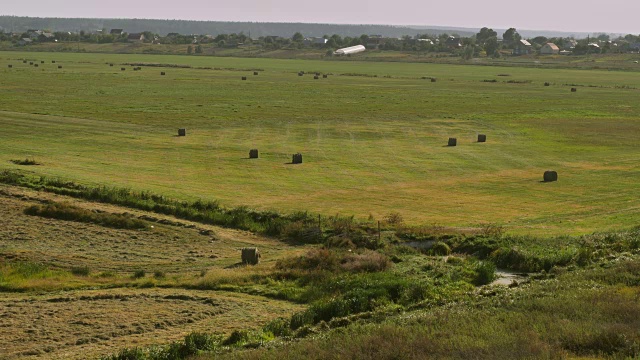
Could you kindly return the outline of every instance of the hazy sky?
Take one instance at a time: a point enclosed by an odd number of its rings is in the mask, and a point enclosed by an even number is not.
[[[330,0],[310,2],[297,0],[264,0],[226,1],[184,0],[180,1],[114,0],[91,1],[87,0],[39,0],[19,1],[1,0],[0,15],[9,15],[49,17],[136,18],[271,22],[304,22],[327,23],[419,25],[452,26],[478,28],[484,26],[499,28],[515,27],[520,29],[573,31],[578,32],[607,32],[640,34],[640,0],[610,0],[606,1],[578,0],[535,0],[526,2],[513,0],[457,0],[452,1],[408,0],[387,1],[377,0]]]

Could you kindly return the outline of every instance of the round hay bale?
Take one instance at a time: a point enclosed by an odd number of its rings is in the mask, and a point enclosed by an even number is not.
[[[55,64],[57,62],[54,60],[52,60],[52,63]]]
[[[38,67],[39,65],[38,64],[34,64],[34,67]]]
[[[178,136],[186,136],[186,129],[184,128],[180,128],[178,131]]]
[[[243,264],[252,265],[256,265],[259,263],[261,255],[260,254],[258,248],[254,247],[250,247],[252,248],[242,248],[241,253],[241,260]]]
[[[320,74],[321,73],[317,72],[316,71],[315,76],[320,76]]]
[[[108,65],[111,67],[113,67],[115,65],[111,63],[111,64]]]
[[[315,75],[317,76],[314,76],[314,78],[315,80],[319,79],[319,76]]]
[[[123,67],[122,69],[121,67],[121,71],[125,71],[127,69]]]
[[[577,88],[571,88],[571,92],[577,92]]]
[[[323,74],[323,78],[328,78],[328,75],[327,74]]]
[[[545,82],[544,85],[545,86],[550,86],[550,83],[549,82]]]
[[[249,152],[249,158],[251,159],[255,159],[259,158],[259,154],[258,149],[251,149]]]
[[[165,72],[161,72],[161,76],[165,76],[166,75]]]
[[[23,60],[23,63],[26,64],[28,62],[25,60]]]
[[[478,139],[477,141],[481,143],[487,142],[486,141],[486,135],[484,134],[478,134]]]
[[[449,138],[448,141],[448,146],[456,146],[457,144],[457,139],[455,138]]]
[[[41,61],[41,64],[44,64],[45,62],[46,61]]]
[[[544,182],[553,182],[558,180],[558,176],[556,171],[552,171],[550,170],[544,172],[543,177]]]
[[[10,64],[9,63],[8,68],[12,68],[12,65]]]
[[[437,79],[435,78],[431,78],[431,81],[432,83],[437,81]]]
[[[294,154],[293,155],[292,160],[292,164],[301,164],[302,162],[302,154],[298,153]]]
[[[256,72],[253,73],[254,76],[257,76],[258,74],[257,70]]]
[[[58,65],[58,69],[62,69],[62,65]]]
[[[34,63],[33,62],[29,62],[29,65],[34,65]]]
[[[247,80],[247,77],[242,77],[243,82],[244,81]]]
[[[304,72],[300,72],[299,71],[298,76],[303,76],[304,74]]]

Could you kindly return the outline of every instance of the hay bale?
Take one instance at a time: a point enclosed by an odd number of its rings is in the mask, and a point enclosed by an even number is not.
[[[324,79],[328,78],[328,75],[327,74],[323,74],[323,78],[326,78]]]
[[[125,71],[127,69],[123,67],[122,69],[121,67],[121,71]]]
[[[431,78],[431,81],[432,83],[437,81],[437,79],[435,78]]]
[[[8,68],[12,68],[12,65],[10,64],[9,63]]]
[[[544,85],[545,86],[550,86],[550,83],[549,82],[545,82]]]
[[[62,69],[62,66],[60,65],[58,65],[58,69]]]
[[[34,63],[33,62],[29,62],[29,65],[34,65]]]
[[[571,92],[577,92],[577,88],[571,88]]]
[[[249,152],[249,158],[252,159],[256,159],[260,156],[259,155],[258,149],[251,149]]]
[[[44,64],[45,62],[46,61],[41,61],[41,64]]]
[[[255,247],[251,247],[253,248],[242,248],[241,255],[241,260],[243,264],[252,265],[256,265],[259,263],[261,255],[260,256],[259,250]]]
[[[300,72],[299,71],[298,76],[303,76],[304,74],[304,72]]]
[[[25,60],[23,60],[23,63],[26,64],[28,62]]]
[[[556,171],[545,171],[543,177],[544,182],[551,182],[556,181],[558,180],[558,176]]]
[[[115,65],[111,63],[111,64],[108,65],[111,67],[113,67]]]
[[[302,155],[299,153],[295,153],[297,154],[293,154],[292,160],[292,164],[301,164],[302,162]]]
[[[457,144],[457,139],[455,138],[449,138],[448,141],[448,146],[456,146]]]
[[[165,72],[161,72],[161,76],[165,76],[166,75]]]
[[[317,76],[314,76],[314,78],[315,80],[319,79],[319,76],[315,75]]]
[[[38,64],[34,64],[34,67],[38,67],[39,65]]]
[[[317,72],[316,71],[315,76],[320,76],[320,74],[321,73]]]
[[[247,80],[247,77],[242,77],[243,82],[245,80]]]
[[[52,63],[55,64],[57,62],[54,60],[52,60]]]
[[[186,136],[186,130],[185,128],[182,128],[178,129],[178,136]]]
[[[477,141],[482,143],[486,142],[486,135],[484,134],[478,134],[478,139]]]
[[[256,72],[253,73],[254,76],[257,76],[258,74],[257,70]]]

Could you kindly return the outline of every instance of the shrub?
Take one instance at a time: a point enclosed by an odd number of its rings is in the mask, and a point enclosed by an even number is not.
[[[154,277],[157,279],[162,279],[166,277],[166,275],[163,271],[157,270],[154,273]]]
[[[44,205],[34,205],[29,207],[24,210],[24,214],[69,221],[73,221],[87,223],[92,223],[108,227],[122,229],[145,229],[149,226],[146,222],[135,218],[131,215],[119,214],[112,214],[93,211],[71,205],[67,203],[51,203]]]
[[[87,276],[90,274],[90,270],[88,267],[84,266],[85,267],[74,267],[71,269],[71,273],[74,275],[79,276]]]
[[[490,283],[495,280],[496,276],[495,271],[496,273],[496,266],[492,262],[486,261],[479,261],[474,268],[476,275],[473,281],[475,285],[485,285]]]
[[[289,321],[283,318],[278,318],[273,320],[264,326],[263,329],[264,332],[269,332],[276,336],[291,336],[292,334]]]
[[[144,270],[135,270],[132,277],[135,279],[137,279],[144,278],[146,274]]]
[[[244,330],[236,330],[232,332],[232,333],[225,341],[224,339],[223,345],[237,345],[248,341],[249,340],[249,336],[248,331]]]
[[[451,252],[451,250],[449,246],[445,243],[440,241],[441,242],[436,242],[431,249],[431,253],[435,255],[444,256],[448,256]]]

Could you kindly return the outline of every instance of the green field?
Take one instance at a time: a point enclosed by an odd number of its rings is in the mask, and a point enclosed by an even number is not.
[[[636,139],[640,131],[640,71],[572,70],[428,64],[259,59],[141,55],[0,52],[0,169],[22,169],[91,185],[104,184],[152,191],[180,199],[219,199],[222,204],[288,212],[298,210],[380,219],[392,212],[399,212],[408,224],[435,224],[465,228],[484,223],[502,224],[509,233],[543,235],[578,234],[636,226],[640,217],[639,191],[640,153]],[[542,173],[547,169],[559,171],[559,182],[542,184]],[[192,68],[142,66],[139,72],[127,63],[182,64]],[[30,156],[43,165],[27,167],[11,163]],[[328,78],[313,79],[313,74],[298,76],[298,71],[329,73]],[[295,152],[303,153],[303,165],[289,165]],[[250,148],[260,149],[260,160],[247,160]],[[457,137],[458,147],[446,147],[448,137]],[[475,143],[479,133],[487,134],[487,143]],[[178,127],[187,129],[187,137],[176,137]],[[22,58],[37,62],[39,68],[22,63]]]

